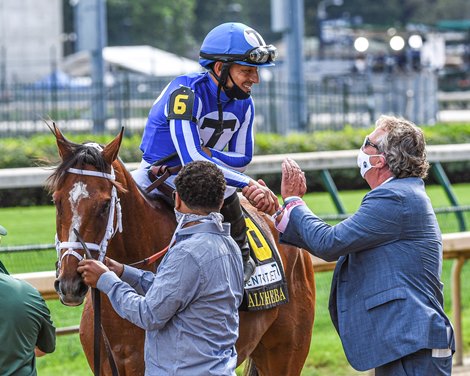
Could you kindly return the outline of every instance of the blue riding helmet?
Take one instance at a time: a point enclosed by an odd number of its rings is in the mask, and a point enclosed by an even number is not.
[[[205,38],[201,46],[199,63],[206,68],[216,61],[220,61],[229,63],[232,62],[242,65],[261,67],[274,66],[274,62],[277,56],[277,49],[272,45],[266,45],[264,40],[258,32],[244,24],[231,22],[222,24],[216,27],[209,32]]]

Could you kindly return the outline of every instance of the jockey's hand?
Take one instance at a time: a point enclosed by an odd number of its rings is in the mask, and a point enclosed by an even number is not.
[[[307,189],[306,185],[306,181],[304,172],[300,168],[299,166],[293,159],[286,157],[282,163],[282,171],[281,194],[282,198],[285,199],[288,197],[293,196],[303,197]]]
[[[258,183],[262,186],[266,187],[268,190],[268,198],[265,203],[265,207],[262,209],[258,209],[270,215],[273,215],[280,207],[279,201],[277,196],[268,188],[266,184],[262,179],[258,179]]]
[[[260,179],[257,181],[251,180],[248,186],[247,186],[242,189],[242,193],[247,200],[255,207],[259,210],[264,212],[268,214],[272,214],[276,211],[279,206],[279,203],[277,197],[266,185],[264,181]]]
[[[124,265],[108,257],[106,257],[104,261],[105,265],[113,272],[119,277],[121,277],[122,274],[124,269]]]
[[[250,180],[250,184],[246,186],[242,189],[242,193],[245,198],[249,201],[251,205],[256,206],[256,203],[260,200],[264,198],[264,194],[263,190],[259,188],[257,184],[251,182]]]
[[[77,272],[81,274],[84,283],[91,287],[96,288],[97,283],[101,275],[108,271],[109,271],[108,267],[101,262],[96,260],[82,259],[78,264]]]

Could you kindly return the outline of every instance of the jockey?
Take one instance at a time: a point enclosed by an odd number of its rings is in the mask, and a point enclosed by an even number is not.
[[[255,264],[251,258],[246,233],[246,227],[239,200],[237,190],[254,184],[258,190],[258,199],[250,202],[259,209],[277,206],[277,200],[274,194],[266,187],[243,173],[252,159],[254,146],[253,133],[254,105],[251,93],[253,84],[259,83],[259,67],[272,67],[277,54],[275,46],[266,44],[261,35],[253,29],[244,24],[231,22],[219,25],[209,32],[202,43],[199,62],[207,71],[179,76],[169,83],[154,103],[150,111],[144,131],[140,148],[143,153],[143,159],[138,169],[133,172],[133,176],[138,185],[145,189],[150,185],[149,168],[152,164],[159,164],[163,159],[168,167],[183,165],[196,160],[206,160],[215,163],[222,171],[226,180],[227,187],[221,212],[226,222],[231,222],[231,234],[241,249],[244,263],[244,276],[246,282],[255,270]],[[174,189],[175,174],[170,177],[164,182]],[[163,194],[157,189],[152,190],[152,194]]]

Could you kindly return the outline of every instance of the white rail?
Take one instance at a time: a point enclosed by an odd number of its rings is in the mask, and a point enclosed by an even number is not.
[[[304,171],[345,168],[357,168],[356,162],[357,154],[357,150],[345,150],[341,151],[327,151],[303,153],[282,154],[255,156],[247,169],[247,174],[253,176],[260,174],[273,173],[277,173],[281,172],[281,163],[284,158],[288,156],[296,160]],[[32,167],[28,168],[22,168],[4,169],[0,170],[0,189],[15,188],[24,188],[39,187],[43,186],[47,178],[52,172],[51,168]],[[427,147],[428,159],[431,162],[446,162],[470,160],[470,144],[460,144],[456,145],[431,145]],[[139,163],[127,163],[126,167],[130,170],[136,169]]]

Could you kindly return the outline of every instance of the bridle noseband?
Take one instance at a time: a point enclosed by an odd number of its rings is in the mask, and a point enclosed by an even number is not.
[[[122,214],[120,202],[115,185],[113,184],[111,192],[111,200],[107,225],[104,236],[100,244],[84,242],[85,244],[90,250],[99,252],[98,260],[103,261],[105,257],[109,240],[115,235],[117,231],[122,232]],[[56,233],[55,240],[58,262],[57,268],[60,270],[62,260],[65,256],[70,255],[75,256],[80,262],[84,257],[73,249],[83,249],[81,242],[61,242]],[[67,172],[74,174],[98,177],[107,179],[114,182],[116,180],[113,167],[111,165],[111,173],[100,172],[96,171],[72,168],[68,168]],[[114,228],[114,215],[116,211],[116,228]],[[68,250],[61,255],[61,251],[64,249]]]

